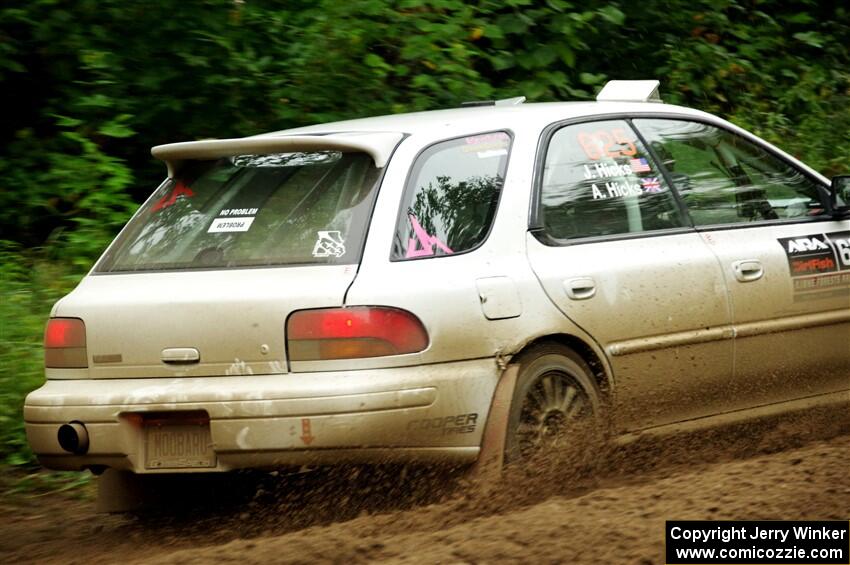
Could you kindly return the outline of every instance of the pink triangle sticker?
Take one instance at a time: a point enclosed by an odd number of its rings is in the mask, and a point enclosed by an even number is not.
[[[437,237],[429,235],[420,224],[415,216],[410,213],[409,218],[414,231],[414,238],[409,238],[405,258],[413,258],[427,256],[433,256],[435,253],[435,246],[441,249],[447,254],[451,254],[454,252]]]

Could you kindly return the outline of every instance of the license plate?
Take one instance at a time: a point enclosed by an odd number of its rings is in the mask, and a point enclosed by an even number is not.
[[[145,467],[151,469],[203,468],[216,467],[216,457],[211,438],[209,423],[152,423],[145,426]]]

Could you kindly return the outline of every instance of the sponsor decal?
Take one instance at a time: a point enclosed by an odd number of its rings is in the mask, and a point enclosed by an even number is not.
[[[476,154],[479,159],[482,159],[496,157],[507,155],[508,153],[507,149],[493,149],[491,150],[477,152]]]
[[[208,230],[208,233],[233,232],[244,232],[248,231],[255,218],[252,215],[247,217],[237,217],[217,218],[213,221]]]
[[[791,266],[792,274],[798,275],[799,274],[806,275],[804,274],[830,272],[835,270],[835,262],[830,257],[824,257],[822,258],[800,259],[792,259]]]
[[[477,428],[478,413],[468,413],[449,416],[416,420],[410,421],[407,426],[407,431],[411,432],[430,433],[440,435],[449,435],[471,433]]]
[[[258,208],[231,208],[227,209],[223,209],[218,213],[218,217],[214,219],[209,228],[207,233],[236,232],[245,232],[249,230],[255,218],[253,217],[258,213]]]
[[[787,257],[792,276],[800,276],[832,272],[839,270],[850,270],[850,231],[807,235],[785,238],[781,238],[777,240],[782,247]]]
[[[843,287],[850,286],[850,272],[839,272],[823,275],[797,278],[793,280],[794,288],[795,292],[800,292],[822,290],[831,290],[837,287]]]
[[[509,146],[510,138],[505,132],[495,132],[493,133],[472,136],[464,138],[465,145],[461,150],[466,153],[471,152],[475,152],[479,158],[486,158],[507,155],[507,147]]]
[[[503,132],[495,132],[486,134],[471,136],[464,138],[465,145],[497,144],[500,146],[504,147],[509,140],[509,136]]]
[[[340,231],[332,230],[334,231],[317,231],[317,239],[312,252],[313,257],[321,258],[322,257],[340,257],[344,255],[346,251],[344,240]]]
[[[850,285],[850,231],[844,231],[783,238],[777,240],[786,255],[795,293],[825,290],[829,290]]]
[[[252,216],[257,214],[259,208],[231,208],[229,209],[224,209],[220,211],[219,216]]]

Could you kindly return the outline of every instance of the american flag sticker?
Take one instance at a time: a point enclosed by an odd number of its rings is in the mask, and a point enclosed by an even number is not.
[[[651,169],[646,158],[639,158],[637,159],[631,159],[629,164],[633,172],[637,173],[646,172],[650,172]]]
[[[661,186],[659,181],[657,177],[652,177],[648,178],[639,179],[642,185],[645,193],[657,193],[662,191]]]

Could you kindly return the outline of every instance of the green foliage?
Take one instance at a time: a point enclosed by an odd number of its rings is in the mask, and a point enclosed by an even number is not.
[[[1,299],[0,310],[0,423],[4,423],[0,455],[15,463],[28,460],[19,425],[22,394],[40,382],[40,333],[50,306],[88,267],[142,199],[158,184],[164,169],[149,156],[150,146],[179,140],[245,135],[307,124],[379,114],[458,106],[462,101],[523,95],[534,101],[590,98],[608,78],[660,78],[664,99],[718,113],[772,141],[828,175],[847,171],[850,142],[850,11],[839,2],[756,0],[573,1],[565,0],[186,0],[179,2],[127,2],[123,0],[29,0],[0,6],[0,240],[7,240],[0,249]]]
[[[51,140],[38,140],[31,130],[22,130],[8,148],[13,158],[0,161],[0,237],[15,238],[21,243],[35,245],[49,243],[54,250],[70,250],[70,259],[82,273],[131,215],[134,205],[127,189],[133,180],[128,166],[117,158],[104,153],[95,142],[76,130],[62,129]]]
[[[850,50],[845,39],[850,31],[850,12],[844,7],[801,0],[786,2],[767,1],[701,0],[697,2],[681,0],[667,3],[669,16],[665,20],[662,56],[653,59],[663,77],[669,101],[691,105],[719,114],[771,141],[828,175],[846,172],[850,137]]]
[[[53,303],[72,289],[79,275],[70,276],[68,268],[55,261],[50,261],[41,250],[24,250],[17,244],[0,240],[0,463],[15,465],[31,465],[32,457],[25,440],[23,431],[22,410],[24,396],[43,382],[43,365],[42,332]]]

